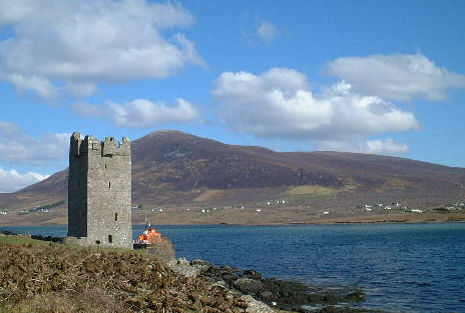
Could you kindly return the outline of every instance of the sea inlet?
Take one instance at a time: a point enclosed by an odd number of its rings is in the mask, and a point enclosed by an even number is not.
[[[362,308],[385,310],[389,312],[465,312],[465,223],[446,223],[444,224],[383,224],[252,226],[205,225],[199,226],[160,226],[156,228],[170,238],[176,247],[177,257],[185,257],[189,259],[204,259],[220,265],[230,265],[245,269],[258,270],[267,277],[300,281],[312,286],[334,288],[355,286],[364,291],[368,300],[358,305]],[[46,236],[62,237],[66,235],[67,226],[0,226],[2,230]],[[143,231],[144,225],[134,225],[133,230],[135,236]]]

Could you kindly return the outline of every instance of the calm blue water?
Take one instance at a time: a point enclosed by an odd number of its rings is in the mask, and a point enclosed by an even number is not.
[[[256,269],[270,277],[298,280],[314,285],[341,285],[361,287],[367,294],[367,301],[361,305],[367,308],[387,310],[393,312],[465,312],[465,224],[459,223],[447,224],[399,224],[377,225],[324,225],[296,226],[159,226],[159,230],[170,238],[174,243],[179,257],[185,257],[189,259],[202,258],[220,265],[232,265],[246,269]],[[34,234],[58,236],[66,236],[66,226],[39,226],[37,227],[0,227],[9,230]],[[143,226],[134,226],[134,233],[138,234],[143,230]]]

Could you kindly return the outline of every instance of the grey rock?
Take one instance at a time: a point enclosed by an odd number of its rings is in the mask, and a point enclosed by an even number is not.
[[[275,313],[275,311],[273,310],[267,305],[260,301],[258,301],[252,297],[248,295],[242,296],[242,298],[248,302],[248,306],[246,310],[247,313]]]
[[[253,295],[259,293],[264,290],[264,285],[261,281],[248,278],[241,278],[236,280],[233,284],[234,287],[240,291],[245,294]]]
[[[242,272],[241,277],[253,279],[257,280],[261,280],[262,278],[262,274],[260,272],[253,270],[246,270]]]
[[[184,258],[174,260],[170,261],[167,263],[170,268],[175,272],[186,277],[196,277],[200,275],[205,269],[206,265],[195,264],[191,264],[188,260]]]

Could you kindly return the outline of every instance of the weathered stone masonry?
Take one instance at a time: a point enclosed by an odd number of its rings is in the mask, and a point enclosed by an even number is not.
[[[113,137],[108,137],[101,141],[91,136],[86,136],[83,140],[81,134],[74,132],[70,139],[68,197],[68,242],[85,245],[105,245],[128,248],[132,248],[131,207],[131,151],[129,139],[124,136],[121,143],[116,142]]]

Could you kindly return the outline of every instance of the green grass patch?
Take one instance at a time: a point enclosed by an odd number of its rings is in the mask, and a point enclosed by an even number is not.
[[[50,209],[66,204],[64,200],[50,204],[48,204],[25,210],[23,210],[17,213],[19,215],[23,215],[38,212],[49,212]]]
[[[333,188],[321,186],[319,185],[305,185],[301,186],[295,187],[287,191],[287,194],[292,195],[312,195],[316,196],[321,195],[331,195],[335,193],[335,191]]]
[[[30,238],[29,236],[23,235],[0,235],[0,242],[13,245],[30,245],[28,244],[35,245],[49,245],[50,243],[49,241],[39,240]]]
[[[28,245],[37,246],[46,246],[52,244],[56,244],[60,245],[60,243],[54,243],[50,241],[44,240],[33,239],[27,235],[0,235],[0,243],[22,246]],[[72,249],[93,251],[94,252],[108,252],[123,253],[141,254],[143,255],[149,252],[145,249],[131,250],[122,248],[103,246],[87,246],[69,245],[65,246]]]
[[[326,187],[318,185],[304,185],[302,186],[294,187],[285,192],[284,196],[286,200],[291,201],[302,201],[315,199],[319,199],[330,198],[336,194],[336,190],[334,188]]]

